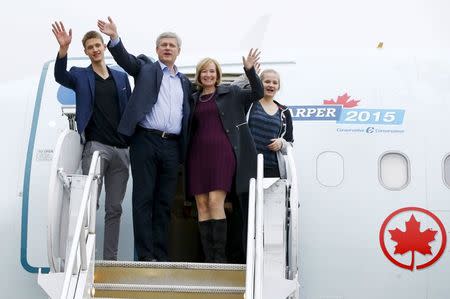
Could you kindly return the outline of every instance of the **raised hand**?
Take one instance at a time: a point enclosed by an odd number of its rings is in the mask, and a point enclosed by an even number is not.
[[[259,75],[260,75],[261,71],[261,66],[259,62],[256,62],[254,66],[255,68],[256,74]]]
[[[258,61],[260,57],[259,56],[261,52],[257,49],[253,50],[253,47],[249,52],[247,58],[246,58],[243,56],[242,58],[244,67],[246,70],[250,70],[251,68],[255,66]]]
[[[105,34],[109,36],[111,39],[115,39],[118,38],[118,33],[116,24],[115,24],[110,16],[108,16],[108,22],[102,20],[98,20],[97,24],[100,31]]]
[[[70,28],[68,34],[66,31],[64,26],[62,22],[60,21],[61,22],[56,22],[52,24],[52,31],[56,38],[61,48],[65,49],[67,51],[71,42],[72,38],[72,31]]]

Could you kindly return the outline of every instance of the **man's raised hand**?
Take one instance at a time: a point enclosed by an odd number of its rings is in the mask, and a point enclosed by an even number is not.
[[[97,25],[100,31],[110,37],[110,39],[114,39],[118,38],[118,33],[116,24],[115,24],[110,16],[108,16],[108,21],[98,20]]]
[[[66,31],[64,26],[62,22],[60,21],[61,22],[56,22],[52,24],[52,31],[56,38],[61,48],[68,48],[71,42],[72,38],[72,31],[70,28],[68,34]]]

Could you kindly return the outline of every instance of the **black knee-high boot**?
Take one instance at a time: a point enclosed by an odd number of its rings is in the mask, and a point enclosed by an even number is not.
[[[212,246],[212,221],[214,220],[206,220],[204,221],[200,221],[198,222],[201,241],[206,263],[212,263],[214,259],[214,252]]]
[[[212,244],[214,255],[214,263],[227,263],[226,253],[227,231],[227,219],[219,219],[217,220],[212,220],[212,238],[213,242]]]

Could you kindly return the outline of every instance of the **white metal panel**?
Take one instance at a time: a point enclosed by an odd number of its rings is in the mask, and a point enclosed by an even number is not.
[[[447,243],[445,251],[439,259],[431,266],[422,270],[427,276],[427,299],[450,298],[450,291],[448,281],[450,274],[449,238],[450,226],[450,189],[445,183],[446,162],[450,149],[450,139],[447,134],[450,130],[450,123],[448,119],[450,108],[450,87],[449,83],[450,73],[446,70],[450,65],[450,61],[430,56],[418,62],[419,87],[417,91],[417,96],[420,100],[421,106],[421,123],[426,131],[425,141],[426,145],[426,169],[427,199],[426,208],[432,212],[442,222],[447,234]],[[441,242],[440,232],[431,218],[423,222],[423,229],[430,228],[437,230],[436,240],[431,242],[433,257],[437,255],[437,251]]]
[[[417,122],[419,109],[407,110],[403,125],[389,126],[385,125],[349,124],[315,121],[308,122],[294,121],[295,151],[299,177],[300,219],[300,274],[301,294],[306,298],[342,297],[346,299],[373,298],[425,298],[427,288],[424,273],[412,273],[396,267],[384,255],[380,247],[378,235],[382,223],[391,212],[401,207],[411,205],[423,206],[425,202],[425,186],[424,179],[425,161],[424,132]],[[297,63],[302,66],[295,78],[296,84],[285,84],[289,105],[321,105],[323,101],[347,93],[359,101],[358,108],[377,109],[403,109],[408,106],[416,78],[414,71],[412,76],[406,73],[415,68],[413,59],[385,59],[385,54],[374,50],[363,57],[349,53],[336,59],[327,59],[328,55],[302,57]],[[388,150],[394,150],[406,153],[411,161],[411,183],[403,191],[389,191],[381,186],[378,179],[378,158]],[[335,187],[326,187],[318,183],[314,175],[316,157],[325,151],[333,151],[340,154],[345,162],[343,183]],[[385,132],[381,130],[394,128],[401,132]],[[282,78],[291,77],[286,73],[281,73]]]

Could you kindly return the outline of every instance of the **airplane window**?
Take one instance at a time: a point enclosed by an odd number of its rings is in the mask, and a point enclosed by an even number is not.
[[[449,188],[450,188],[450,154],[449,154],[445,157],[444,161],[443,170],[443,177],[445,185]]]
[[[380,182],[386,189],[393,190],[401,190],[405,188],[409,183],[410,178],[409,161],[406,156],[400,153],[393,152],[389,152],[382,155],[381,159],[379,161],[379,178]]]
[[[344,176],[344,163],[343,158],[338,152],[326,151],[328,152],[323,152],[317,157],[316,164],[316,173],[318,182],[321,184],[328,187],[334,187],[339,185],[342,183]]]

